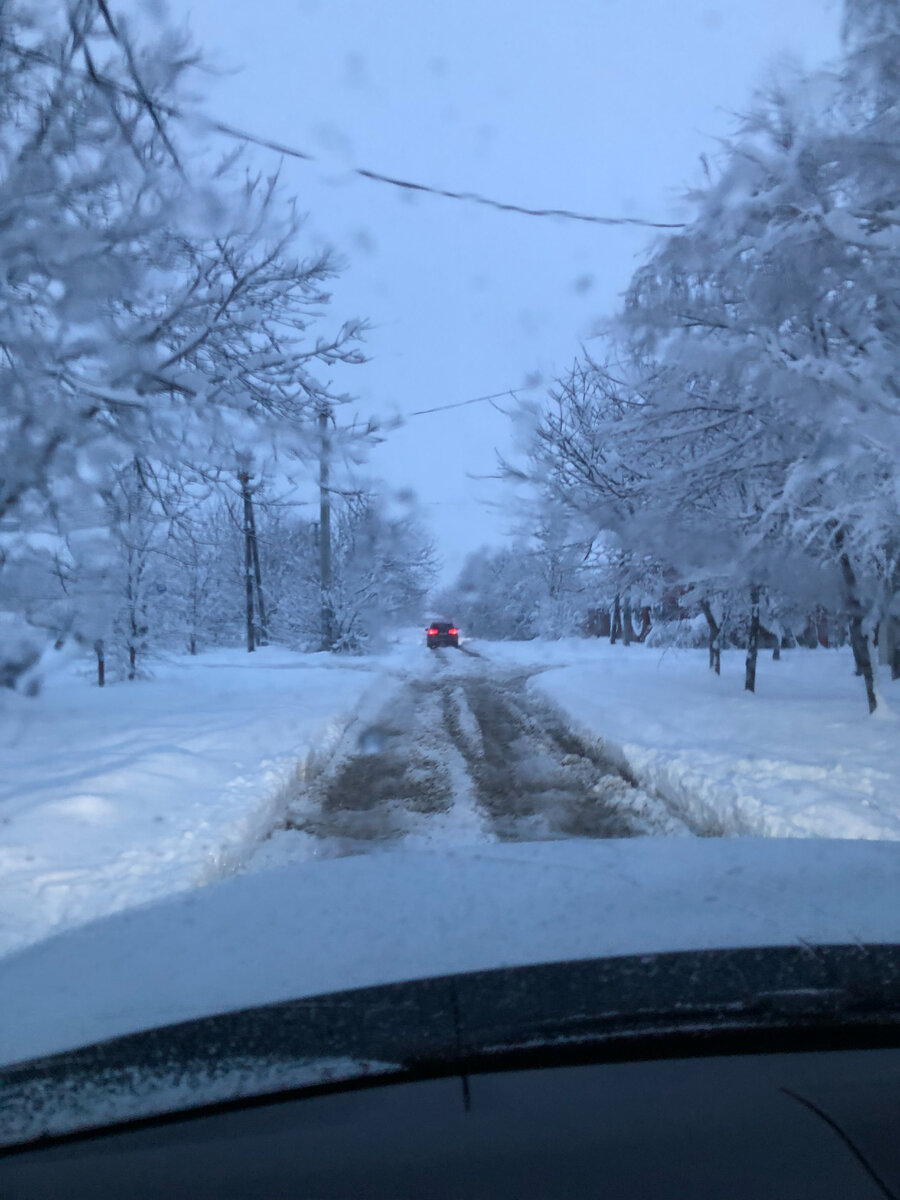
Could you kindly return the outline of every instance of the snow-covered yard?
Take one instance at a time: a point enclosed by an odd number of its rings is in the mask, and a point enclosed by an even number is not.
[[[241,651],[217,650],[156,665],[153,680],[98,689],[77,671],[54,678],[40,697],[30,699],[7,693],[0,702],[0,953],[8,952],[65,928],[221,877],[239,863],[273,823],[282,792],[312,745],[325,744],[342,729],[341,716],[352,708],[390,659],[336,659],[268,647],[251,656]]]
[[[721,678],[708,671],[705,651],[611,646],[605,641],[572,639],[549,643],[489,643],[483,649],[492,660],[539,662],[546,668],[530,684],[562,708],[578,731],[601,740],[606,751],[628,768],[640,783],[664,797],[688,822],[719,824],[723,833],[773,837],[900,838],[900,719],[890,712],[892,686],[886,673],[881,682],[883,698],[877,717],[868,717],[861,681],[854,677],[850,650],[792,650],[775,662],[761,655],[756,695],[744,692],[744,658],[739,650],[723,653]]]

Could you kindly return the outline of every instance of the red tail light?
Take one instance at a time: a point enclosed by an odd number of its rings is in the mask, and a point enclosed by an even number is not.
[[[457,628],[451,627],[448,632],[449,634],[454,636],[458,635],[458,631],[459,632]]]
[[[432,627],[427,630],[428,635],[437,635],[438,631],[436,627]]]

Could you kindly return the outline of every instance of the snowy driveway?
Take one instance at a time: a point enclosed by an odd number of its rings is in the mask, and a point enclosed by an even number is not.
[[[498,666],[479,653],[447,648],[432,651],[387,690],[366,698],[327,759],[311,762],[303,786],[289,800],[286,816],[246,865],[253,871],[313,857],[331,857],[403,846],[415,847],[574,838],[609,838],[715,832],[688,828],[661,803],[632,782],[597,747],[571,731],[557,710],[526,687],[537,666]]]

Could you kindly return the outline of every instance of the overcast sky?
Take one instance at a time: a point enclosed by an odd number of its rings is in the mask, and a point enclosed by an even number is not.
[[[211,82],[206,107],[220,118],[317,154],[322,166],[286,161],[282,175],[309,215],[309,237],[335,245],[347,259],[347,269],[334,291],[334,317],[365,315],[374,327],[367,340],[371,362],[339,377],[340,384],[360,397],[360,412],[400,415],[518,386],[538,373],[545,381],[566,368],[597,320],[611,311],[653,236],[649,232],[503,214],[443,199],[408,194],[348,176],[347,166],[360,166],[455,190],[472,190],[521,204],[672,221],[683,217],[682,190],[698,177],[700,154],[712,155],[765,73],[787,57],[812,66],[837,52],[839,0],[516,0],[392,0],[376,5],[370,0],[189,0],[191,28],[200,47],[229,74]],[[413,417],[372,456],[371,472],[417,492],[439,544],[448,577],[469,550],[501,540],[513,520],[494,475],[497,449],[510,452],[509,422],[487,403],[435,415]]]

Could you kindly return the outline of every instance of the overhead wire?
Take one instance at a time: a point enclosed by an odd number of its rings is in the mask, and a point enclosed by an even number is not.
[[[98,72],[92,61],[88,62],[88,71],[76,73],[86,76],[92,83],[137,101],[147,110],[168,152],[178,168],[182,169],[178,156],[160,120],[160,113],[177,120],[188,121],[226,137],[269,150],[283,156],[315,164],[321,161],[317,156],[281,141],[251,132],[203,114],[189,114],[176,106],[151,98],[138,72],[131,47],[115,23],[105,0],[97,0],[99,10],[110,33],[123,48],[135,87],[131,88]],[[651,221],[643,218],[604,216],[560,208],[533,208],[474,192],[443,188],[393,176],[367,168],[350,167],[350,173],[360,178],[396,188],[487,207],[494,210],[538,218],[555,218],[608,226],[632,226],[660,229],[684,228],[683,223]],[[519,388],[507,390],[411,412],[408,417],[433,414],[485,402],[492,402],[505,397],[517,400]],[[28,56],[41,59],[48,65],[57,65],[50,58],[35,51],[27,51]]]
[[[475,191],[445,188],[395,176],[368,168],[354,166],[347,169],[352,176],[395,188],[489,208],[493,210],[536,218],[550,218],[606,226],[627,226],[666,230],[685,228],[683,222],[665,222],[636,217],[598,215],[565,208],[536,208],[498,199]],[[142,80],[133,88],[93,70],[89,72],[70,67],[73,71],[94,83],[145,105],[172,155],[176,153],[159,123],[159,113],[232,139],[267,149],[286,157],[319,165],[323,160],[310,152],[199,113],[188,113],[178,107],[149,97]],[[48,55],[30,48],[23,55],[51,66],[59,65]]]
[[[382,172],[360,167],[349,167],[349,173],[354,176],[400,189],[483,206],[494,210],[538,218],[553,218],[609,226],[633,226],[658,229],[678,229],[684,227],[684,223],[672,223],[653,221],[644,218],[604,216],[560,208],[533,208],[487,196],[477,192],[447,189],[389,175]],[[220,134],[278,152],[283,155],[314,163],[321,161],[314,155],[268,138],[256,135],[223,122],[200,116],[195,119]]]
[[[518,389],[507,389],[500,392],[480,396],[461,401],[433,407],[422,410],[417,410],[405,415],[410,416],[427,415],[452,409],[456,409],[477,403],[493,401],[504,397],[517,398]]]

